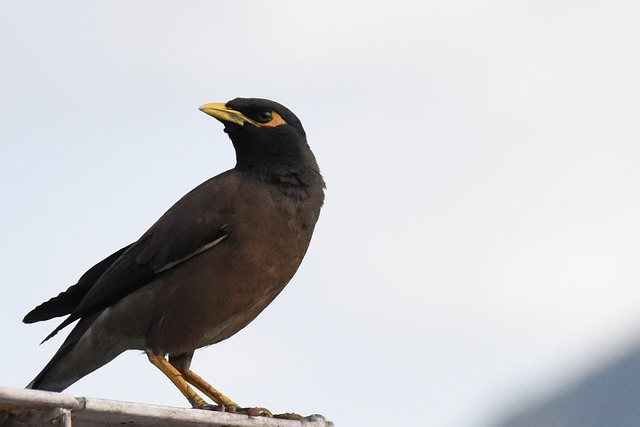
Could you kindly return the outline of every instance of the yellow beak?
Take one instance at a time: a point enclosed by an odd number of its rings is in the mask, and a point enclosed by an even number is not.
[[[209,103],[201,106],[199,109],[205,113],[213,117],[222,122],[230,122],[242,126],[246,123],[251,123],[252,125],[260,127],[260,124],[249,118],[237,111],[227,108],[224,103]]]

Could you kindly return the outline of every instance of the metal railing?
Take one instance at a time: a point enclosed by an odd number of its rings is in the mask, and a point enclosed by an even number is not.
[[[250,416],[231,413],[197,410],[86,397],[76,397],[65,394],[34,390],[0,387],[0,427],[47,426],[78,427],[134,426],[213,427],[333,427],[333,423],[320,415],[312,415],[300,420],[291,420]]]

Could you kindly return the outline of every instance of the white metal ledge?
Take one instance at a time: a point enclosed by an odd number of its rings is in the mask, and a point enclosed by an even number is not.
[[[320,415],[312,415],[300,420],[289,420],[261,417],[255,417],[238,414],[171,407],[84,397],[75,397],[65,394],[34,390],[0,387],[0,426],[5,427],[46,426],[73,427],[140,426],[207,427],[333,427],[333,423]]]

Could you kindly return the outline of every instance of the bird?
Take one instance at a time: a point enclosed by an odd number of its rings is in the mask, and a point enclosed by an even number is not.
[[[307,251],[324,202],[326,186],[301,122],[291,110],[274,101],[258,98],[236,98],[225,103],[207,103],[199,109],[221,122],[236,152],[235,167],[205,181],[177,201],[136,241],[122,248],[91,267],[74,285],[30,311],[22,322],[31,323],[67,316],[43,341],[47,341],[65,327],[77,322],[54,356],[26,388],[60,392],[128,350],[143,350],[152,364],[168,377],[194,408],[272,416],[266,408],[240,406],[191,370],[190,365],[195,350],[228,339],[253,321],[276,297],[294,276]],[[194,388],[212,400],[213,404],[206,401]]]

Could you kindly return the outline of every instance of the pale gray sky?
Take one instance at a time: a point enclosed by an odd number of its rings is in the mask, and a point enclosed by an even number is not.
[[[196,352],[193,368],[241,404],[266,406],[274,410],[324,414],[341,426],[386,426],[393,411],[394,425],[414,425],[417,418],[431,427],[469,427],[482,425],[513,404],[531,398],[625,348],[640,333],[640,119],[640,5],[635,1],[323,2],[210,2],[7,1],[0,5],[0,103],[1,290],[2,386],[25,386],[50,358],[63,338],[37,346],[56,323],[23,326],[19,320],[33,306],[65,289],[96,261],[137,238],[178,198],[203,180],[233,166],[233,150],[220,124],[197,110],[200,105],[241,96],[269,97],[290,107],[301,118],[328,184],[327,201],[303,267],[281,296],[251,325],[227,342]],[[70,387],[71,394],[183,406],[187,402],[144,356],[131,352]]]

